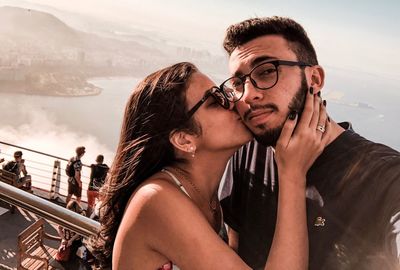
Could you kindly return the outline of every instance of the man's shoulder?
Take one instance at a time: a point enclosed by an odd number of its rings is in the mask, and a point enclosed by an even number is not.
[[[6,167],[7,165],[9,166],[12,165],[10,166],[17,164],[17,162],[15,161],[9,161],[6,163]]]
[[[109,166],[106,164],[100,164],[101,166],[102,167],[106,169],[109,169]]]
[[[372,142],[366,150],[367,151],[366,155],[368,155],[372,167],[378,166],[386,169],[382,169],[382,174],[393,174],[394,171],[400,178],[400,152],[386,145]]]
[[[100,168],[109,168],[108,165],[103,163],[104,164],[93,164],[90,166],[94,166]]]
[[[354,132],[349,132],[348,136],[351,144],[352,142],[352,148],[356,150],[356,152],[365,154],[377,161],[382,160],[395,160],[399,161],[400,157],[400,152],[387,145],[369,140]]]
[[[80,159],[76,158],[75,158],[74,162],[79,164],[83,163],[82,162]]]
[[[13,161],[8,161],[5,165],[4,163],[3,169],[6,170],[10,170],[14,168],[17,164],[17,162]]]
[[[363,135],[358,133],[353,128],[351,122],[342,122],[338,124],[345,130],[329,145],[328,145],[326,149],[337,151],[345,151],[349,155],[353,154],[358,155],[367,154],[371,156],[377,157],[381,156],[382,157],[389,156],[393,157],[400,156],[399,152],[391,147],[384,144],[375,142],[367,138],[363,137]]]
[[[336,154],[336,158],[342,157],[344,161],[346,160],[350,170],[353,170],[357,167],[362,171],[364,176],[371,176],[378,175],[377,180],[385,178],[386,179],[395,177],[400,179],[400,152],[384,144],[375,142],[365,138],[353,131],[345,131],[342,135],[330,150],[330,157],[332,157]]]
[[[76,157],[74,157],[74,158],[71,162],[71,164],[74,168],[76,170],[80,170],[81,166],[82,168],[82,163],[80,159]]]

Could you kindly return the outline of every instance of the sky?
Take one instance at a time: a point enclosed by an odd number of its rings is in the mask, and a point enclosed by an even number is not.
[[[214,52],[222,54],[223,52],[221,44],[225,30],[229,25],[251,17],[277,15],[290,17],[301,23],[308,33],[314,45],[319,56],[320,64],[374,73],[396,79],[400,71],[400,55],[397,50],[400,46],[400,1],[358,1],[329,1],[325,0],[315,1],[298,1],[282,0],[278,1],[262,0],[245,1],[233,0],[205,0],[201,1],[187,0],[149,0],[145,1],[131,0],[25,0],[27,2],[51,6],[63,10],[75,12],[109,21],[121,23],[140,28],[146,28],[165,33],[185,43],[189,42],[193,45],[209,49]],[[0,0],[0,4],[21,2],[18,0]]]

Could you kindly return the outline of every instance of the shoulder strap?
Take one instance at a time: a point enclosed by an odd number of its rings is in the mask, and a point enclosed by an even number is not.
[[[161,171],[166,173],[173,179],[177,186],[179,186],[179,187],[190,199],[190,196],[187,191],[183,186],[176,176],[171,172],[164,168]]]

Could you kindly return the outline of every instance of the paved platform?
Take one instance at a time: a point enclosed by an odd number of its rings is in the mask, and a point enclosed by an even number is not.
[[[17,206],[14,213],[9,212],[10,206],[4,202],[0,200],[0,270],[4,270],[17,269],[17,253],[18,251],[17,238],[20,233],[32,223],[39,219],[39,216],[28,212]],[[81,260],[77,259],[67,263],[60,264],[56,261],[52,262],[53,269],[58,269],[62,270],[70,269],[77,270],[92,269],[86,265]],[[46,223],[45,228],[46,232],[53,235],[57,235],[56,225]],[[45,240],[47,245],[57,249],[59,245],[56,241]]]

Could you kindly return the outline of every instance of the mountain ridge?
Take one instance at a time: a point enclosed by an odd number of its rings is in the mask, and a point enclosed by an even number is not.
[[[74,29],[50,13],[24,8],[8,6],[4,6],[0,8],[0,40],[4,39],[12,43],[19,49],[19,44],[29,45],[32,49],[45,52],[49,50],[45,47],[51,47],[55,51],[67,48],[78,48],[89,53],[95,51],[113,53],[117,54],[122,53],[127,57],[138,57],[142,55],[153,55],[164,56],[161,52],[155,49],[144,46],[134,41],[123,41],[111,38],[104,37],[100,37],[94,34],[82,32]]]

